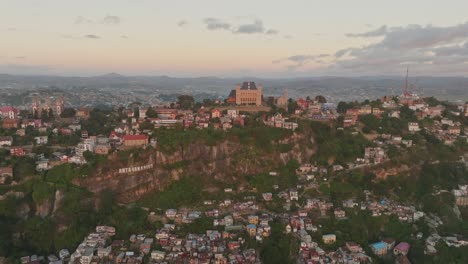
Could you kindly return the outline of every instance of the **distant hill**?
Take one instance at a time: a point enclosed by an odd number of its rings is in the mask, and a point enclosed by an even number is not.
[[[362,77],[335,77],[331,76],[304,78],[278,79],[264,79],[252,77],[246,78],[226,78],[210,77],[180,78],[165,76],[127,76],[116,73],[110,73],[104,75],[88,77],[38,76],[0,74],[0,89],[20,89],[29,90],[44,87],[55,87],[61,89],[67,89],[79,87],[84,87],[92,89],[118,90],[122,89],[129,90],[145,90],[161,94],[187,93],[195,95],[200,94],[210,94],[214,96],[227,96],[228,92],[238,83],[248,80],[263,84],[265,95],[281,95],[286,88],[290,97],[297,97],[314,96],[320,93],[335,102],[342,100],[360,100],[366,98],[377,98],[383,95],[391,94],[396,95],[403,92],[404,78],[392,76]],[[457,100],[468,101],[468,78],[462,77],[429,77],[420,76],[411,77],[409,81],[413,90],[425,96],[435,96],[441,99],[453,101]]]

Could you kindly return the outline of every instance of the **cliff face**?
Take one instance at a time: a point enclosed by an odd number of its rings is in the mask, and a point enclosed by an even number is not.
[[[183,175],[200,175],[205,182],[209,182],[213,180],[222,181],[228,183],[233,183],[239,180],[239,176],[260,173],[272,170],[292,159],[300,161],[308,161],[313,153],[313,149],[307,149],[305,142],[310,139],[301,136],[295,135],[279,143],[292,145],[290,152],[282,153],[275,151],[267,151],[249,146],[245,146],[235,142],[225,141],[210,147],[202,144],[192,144],[182,147],[170,154],[161,152],[157,150],[147,151],[139,155],[132,164],[119,164],[113,169],[105,173],[98,172],[85,178],[75,180],[75,184],[82,186],[95,193],[108,189],[116,193],[119,201],[125,203],[136,201],[149,192],[161,190],[174,180],[178,180]],[[140,167],[151,164],[153,168],[138,171],[122,173],[119,169],[126,167],[133,171],[132,167]]]

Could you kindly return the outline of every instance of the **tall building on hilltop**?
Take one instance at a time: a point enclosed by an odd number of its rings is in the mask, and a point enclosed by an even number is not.
[[[236,86],[235,90],[232,90],[229,96],[227,101],[234,103],[238,105],[256,105],[258,106],[262,104],[262,86],[260,85],[256,86],[255,82],[244,82]]]
[[[54,99],[55,98],[49,97],[43,98],[39,96],[33,98],[32,103],[32,109],[33,115],[41,116],[43,110],[50,111],[51,109],[54,115],[55,116],[60,116],[64,109],[64,100],[61,96]]]

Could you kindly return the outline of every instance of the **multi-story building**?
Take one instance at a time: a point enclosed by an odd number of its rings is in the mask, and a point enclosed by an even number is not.
[[[336,235],[334,234],[326,234],[322,236],[322,241],[326,244],[332,244],[336,242]]]
[[[60,116],[64,109],[64,101],[62,97],[52,98],[48,98],[34,97],[32,101],[32,109],[33,115],[41,116],[43,110],[48,112],[52,110],[52,113],[56,116]]]
[[[13,107],[9,106],[4,106],[6,107],[0,107],[0,116],[3,118],[15,119],[17,118],[19,114],[19,110]]]
[[[256,86],[255,82],[245,82],[236,86],[235,90],[232,90],[229,96],[228,101],[229,102],[233,102],[235,97],[235,103],[238,105],[256,105],[258,106],[262,104],[262,86],[260,85]]]
[[[408,125],[408,130],[411,132],[417,132],[421,130],[418,123],[416,122],[410,122]]]
[[[2,127],[5,129],[17,128],[18,126],[18,119],[14,119],[6,118],[2,120]]]
[[[132,146],[130,147],[137,146],[143,146],[147,144],[148,144],[148,136],[146,135],[125,135],[123,138],[123,145],[126,146]]]
[[[388,251],[387,244],[385,242],[381,241],[379,242],[377,242],[370,245],[370,247],[374,254],[378,256],[382,256],[386,255]]]

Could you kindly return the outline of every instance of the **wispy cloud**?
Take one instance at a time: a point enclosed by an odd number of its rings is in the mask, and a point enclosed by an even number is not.
[[[237,34],[255,34],[264,33],[265,31],[265,29],[261,20],[256,20],[252,23],[244,24],[238,26],[233,32]]]
[[[362,33],[350,33],[346,34],[346,36],[351,37],[361,37],[365,38],[372,37],[377,37],[384,36],[387,32],[387,27],[388,26],[384,25],[374,30]]]
[[[100,19],[93,19],[82,16],[79,16],[75,18],[74,24],[77,25],[97,25],[101,24],[102,25],[113,26],[118,25],[122,22],[122,18],[118,16],[114,15],[107,15]]]
[[[106,25],[116,25],[120,24],[122,19],[118,16],[112,15],[108,15],[104,17],[101,22]]]
[[[295,55],[285,58],[272,61],[273,64],[286,64],[287,69],[291,71],[300,68],[305,65],[311,62],[319,63],[323,63],[322,59],[331,56],[328,54],[321,54],[317,55],[307,54],[298,54],[300,55]]]
[[[88,18],[81,16],[79,16],[75,18],[74,24],[78,25],[85,24],[93,24],[94,22],[94,21]]]
[[[279,31],[274,29],[270,29],[266,31],[265,34],[270,35],[275,35],[279,34]]]
[[[88,34],[83,36],[85,37],[83,38],[92,39],[100,39],[101,37],[97,35],[93,34]]]
[[[184,27],[188,25],[188,22],[185,20],[180,20],[177,24],[178,27]]]
[[[254,19],[250,17],[237,17],[236,21],[237,20],[251,20],[251,22],[243,23],[236,22],[232,23],[222,19],[210,17],[202,20],[208,30],[213,30],[225,31],[230,32],[234,34],[241,34],[252,35],[257,34],[262,35],[270,35],[270,36],[279,34],[279,30],[270,28],[271,29],[267,29],[264,25],[263,21],[259,19]]]
[[[216,18],[206,18],[202,21],[205,23],[207,29],[210,30],[230,30],[231,28],[231,24],[228,23]]]

